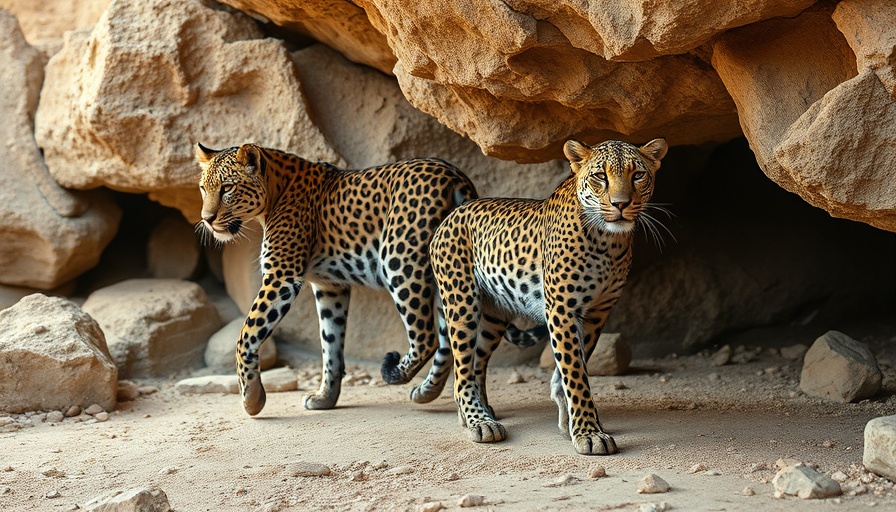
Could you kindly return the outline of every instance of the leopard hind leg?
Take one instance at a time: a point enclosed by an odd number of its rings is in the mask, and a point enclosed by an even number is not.
[[[350,295],[350,287],[327,287],[316,284],[312,284],[319,321],[322,362],[322,369],[320,385],[317,391],[304,397],[304,407],[309,410],[330,409],[335,406],[341,391],[341,383],[345,373],[344,356],[344,343]]]

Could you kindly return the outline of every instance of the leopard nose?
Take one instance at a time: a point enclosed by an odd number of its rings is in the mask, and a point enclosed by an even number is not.
[[[216,213],[209,213],[203,212],[202,215],[202,219],[208,223],[212,223],[216,218]]]
[[[622,201],[612,202],[611,204],[615,207],[621,212],[632,203],[629,199],[628,201]]]

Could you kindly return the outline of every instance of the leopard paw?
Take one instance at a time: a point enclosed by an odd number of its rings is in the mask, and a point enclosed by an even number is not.
[[[468,427],[468,435],[471,441],[479,443],[486,443],[502,441],[507,438],[506,430],[503,425],[498,422],[491,420],[485,420]]]
[[[244,411],[251,416],[257,415],[263,408],[266,402],[266,394],[259,376],[256,374],[255,379],[247,380],[243,386],[242,393]]]
[[[420,404],[428,403],[436,399],[440,395],[442,390],[428,385],[425,382],[413,388],[410,393],[410,398],[412,402]]]
[[[573,443],[577,453],[585,455],[611,455],[618,452],[617,446],[613,437],[603,432],[588,433],[578,434],[574,436]]]

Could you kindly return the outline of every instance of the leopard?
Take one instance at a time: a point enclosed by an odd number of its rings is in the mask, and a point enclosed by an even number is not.
[[[430,256],[443,307],[453,357],[454,397],[460,423],[473,442],[487,443],[505,440],[507,433],[487,399],[486,381],[488,360],[511,324],[520,327],[546,326],[555,363],[550,386],[551,397],[558,407],[558,429],[572,441],[576,453],[588,455],[613,455],[619,447],[600,422],[585,367],[611,311],[621,295],[632,261],[633,234],[648,218],[656,174],[669,145],[659,137],[641,146],[612,139],[593,146],[571,139],[562,146],[571,172],[546,199],[484,198],[469,201],[452,211],[437,229],[430,246]]]
[[[431,358],[433,362],[425,379],[411,391],[411,401],[424,404],[440,395],[450,374],[451,354],[445,329],[439,329],[437,291],[430,266],[429,243],[439,223],[458,205],[478,197],[474,184],[461,170],[446,161],[433,158],[418,158],[362,169],[343,169],[327,162],[313,162],[288,152],[249,143],[221,150],[210,149],[197,142],[193,149],[201,172],[199,183],[202,205],[198,229],[222,245],[244,237],[248,222],[256,219],[263,231],[260,255],[261,285],[236,340],[236,366],[243,409],[253,417],[265,406],[266,396],[260,375],[259,348],[291,308],[306,281],[310,284],[316,304],[322,360],[319,389],[303,397],[306,410],[329,409],[336,405],[345,373],[344,344],[351,289],[354,285],[389,291],[406,331],[409,350],[402,356],[397,352],[386,353],[380,371],[387,384],[407,384]]]

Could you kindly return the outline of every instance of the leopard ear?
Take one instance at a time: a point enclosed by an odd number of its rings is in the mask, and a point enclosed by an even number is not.
[[[201,169],[205,170],[208,166],[211,161],[218,152],[219,154],[219,150],[215,150],[208,148],[197,142],[194,147],[194,154],[197,161],[201,168]]]
[[[570,162],[572,173],[575,174],[579,169],[582,163],[588,160],[593,154],[593,148],[580,142],[573,140],[568,140],[564,145],[563,149],[566,157]]]
[[[237,161],[246,167],[246,171],[250,174],[258,173],[261,163],[261,153],[259,147],[253,144],[243,144],[238,149],[236,155]]]
[[[660,160],[665,156],[668,150],[668,146],[664,138],[656,138],[639,148],[640,152],[649,158],[655,161],[658,165]]]

